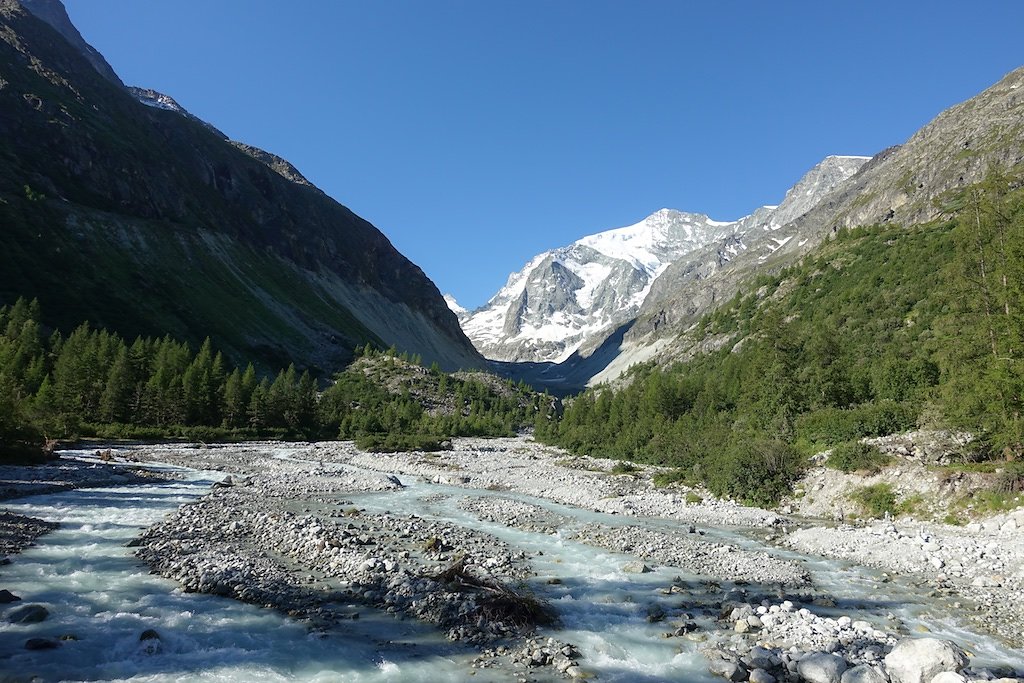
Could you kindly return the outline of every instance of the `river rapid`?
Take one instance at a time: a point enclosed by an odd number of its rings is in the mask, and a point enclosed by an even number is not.
[[[176,478],[157,484],[84,489],[18,499],[2,504],[10,512],[59,522],[61,527],[0,568],[0,586],[24,599],[5,608],[5,614],[27,603],[45,605],[51,616],[37,624],[0,623],[0,680],[24,680],[241,681],[507,681],[560,679],[558,672],[509,666],[478,667],[480,648],[450,641],[429,624],[353,603],[353,618],[325,631],[272,610],[222,597],[185,592],[174,582],[152,574],[127,545],[145,530],[207,494],[226,472],[154,464]],[[471,529],[499,540],[527,557],[532,573],[525,587],[554,607],[560,626],[541,628],[538,634],[578,648],[580,670],[603,681],[714,681],[700,648],[706,637],[665,637],[674,622],[692,620],[701,635],[718,629],[708,606],[748,584],[709,578],[668,563],[651,563],[642,574],[628,568],[637,556],[584,542],[588,529],[621,530],[627,533],[679,531],[679,521],[596,512],[514,492],[467,488],[400,475],[402,488],[380,492],[357,492],[339,496],[338,505],[360,509],[363,515],[413,516]],[[828,595],[816,613],[867,621],[879,628],[953,639],[973,655],[972,666],[996,665],[1024,670],[1024,656],[994,638],[968,630],[957,617],[953,598],[925,594],[913,582],[846,563],[774,548],[763,542],[764,531],[704,525],[697,532],[702,538],[733,546],[758,557],[795,563],[810,575],[814,595]],[[317,466],[320,476],[343,476],[367,471],[349,463],[322,463],[301,446],[267,445],[249,457]],[[534,509],[538,524],[513,524],[487,510]],[[29,638],[50,638],[61,646],[34,652],[23,647]],[[146,629],[154,629],[160,638],[139,640]]]

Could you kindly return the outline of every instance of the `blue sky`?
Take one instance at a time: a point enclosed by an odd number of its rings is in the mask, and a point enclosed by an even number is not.
[[[872,154],[905,140],[940,111],[979,92],[1024,62],[1024,1],[802,1],[407,0],[305,0],[65,0],[70,16],[87,41],[101,51],[126,83],[159,89],[230,136],[286,157],[325,192],[375,224],[439,286],[469,308],[480,305],[533,255],[601,230],[630,224],[663,207],[706,213],[718,220],[733,220],[764,204],[775,204],[803,173],[828,154]]]

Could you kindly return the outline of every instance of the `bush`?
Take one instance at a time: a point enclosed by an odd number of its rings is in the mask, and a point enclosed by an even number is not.
[[[795,427],[798,437],[810,443],[830,446],[866,437],[881,436],[910,430],[916,427],[917,415],[918,411],[908,404],[889,401],[874,402],[847,409],[826,408],[807,413],[797,418]]]
[[[652,482],[655,487],[661,488],[669,486],[673,484],[680,483],[687,485],[694,485],[694,479],[689,469],[679,468],[668,470],[655,473],[652,478]]]
[[[825,464],[829,467],[848,473],[859,471],[870,473],[876,473],[893,461],[892,457],[883,454],[874,446],[855,441],[840,444],[834,447]]]
[[[778,440],[755,440],[734,446],[721,457],[707,462],[705,466],[704,479],[709,489],[718,496],[734,498],[749,504],[765,507],[775,506],[782,497],[790,492],[792,484],[803,472],[805,460],[791,445]]]
[[[887,515],[895,517],[901,513],[901,509],[897,501],[895,493],[889,484],[882,483],[860,488],[851,494],[850,498],[861,507],[865,515],[874,518],[881,518]]]
[[[1011,494],[1024,492],[1024,462],[1013,462],[1007,464],[1000,475],[996,484],[995,488],[999,493]]]
[[[610,472],[617,475],[633,474],[641,471],[642,470],[632,463],[627,461],[621,461],[616,463],[611,469]]]

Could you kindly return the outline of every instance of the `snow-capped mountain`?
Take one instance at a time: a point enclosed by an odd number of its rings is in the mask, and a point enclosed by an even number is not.
[[[479,350],[491,359],[510,361],[563,361],[589,338],[608,332],[624,322],[637,312],[655,279],[669,264],[698,247],[728,235],[732,224],[715,221],[705,215],[662,209],[636,224],[587,236],[570,245],[539,254],[520,271],[511,275],[505,286],[482,307],[463,319],[463,328]]]
[[[584,352],[636,316],[658,278],[670,267],[688,263],[688,254],[703,261],[710,256],[720,264],[749,249],[758,248],[769,254],[786,244],[786,240],[772,238],[774,232],[814,206],[832,188],[855,173],[867,161],[866,157],[832,157],[826,158],[799,181],[787,194],[781,205],[762,207],[735,222],[714,221],[706,215],[667,209],[660,210],[636,224],[583,237],[572,244],[536,255],[521,271],[511,274],[505,286],[482,307],[469,314],[458,313],[464,330],[479,351],[488,359],[515,362],[563,362],[578,350]]]

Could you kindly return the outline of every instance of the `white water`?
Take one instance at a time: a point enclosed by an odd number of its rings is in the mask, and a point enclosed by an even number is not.
[[[0,585],[25,598],[8,609],[29,603],[45,604],[52,616],[40,624],[14,626],[0,620],[0,676],[37,674],[45,680],[222,681],[465,681],[472,652],[444,641],[427,627],[361,608],[359,621],[346,622],[327,637],[308,633],[304,626],[273,611],[217,597],[182,593],[174,583],[149,574],[124,544],[181,504],[202,495],[220,474],[197,472],[180,482],[164,485],[85,490],[21,499],[4,505],[11,511],[61,522],[61,527],[0,570]],[[399,492],[356,496],[357,504],[372,512],[414,514],[471,526],[492,534],[527,553],[538,575],[529,586],[557,609],[564,628],[549,631],[553,637],[576,644],[584,654],[583,667],[607,681],[713,681],[694,643],[684,638],[662,638],[669,625],[647,623],[648,606],[658,603],[673,619],[688,596],[661,593],[677,576],[695,586],[699,579],[667,566],[648,574],[625,574],[621,567],[632,558],[567,541],[565,532],[549,536],[482,522],[457,507],[460,497],[506,495],[402,480],[410,486]],[[834,612],[885,624],[890,613],[909,624],[955,639],[978,656],[975,661],[1024,666],[1024,658],[993,639],[973,634],[950,620],[928,616],[933,604],[899,581],[881,584],[879,573],[842,563],[772,550],[731,530],[710,530],[708,535],[805,562],[817,585],[833,593],[840,604]],[[624,519],[515,495],[573,519],[573,523],[625,524]],[[56,650],[29,653],[22,646],[31,637],[57,637],[75,635]],[[161,635],[159,652],[147,654],[138,634],[151,627]],[[514,676],[480,670],[472,681],[514,680]],[[660,527],[673,526],[667,520],[629,520],[634,523]],[[940,603],[936,613],[948,613]]]

